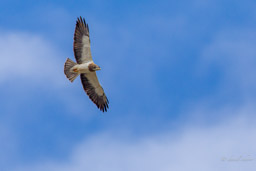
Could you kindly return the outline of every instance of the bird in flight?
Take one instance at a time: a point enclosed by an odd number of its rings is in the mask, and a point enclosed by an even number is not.
[[[64,66],[64,72],[67,78],[72,82],[75,80],[78,75],[80,75],[81,81],[82,84],[85,91],[89,97],[96,105],[102,112],[107,111],[109,102],[104,92],[104,91],[99,82],[96,73],[96,71],[101,70],[101,68],[93,62],[91,54],[90,45],[89,27],[86,23],[84,18],[80,17],[81,18],[77,18],[75,31],[74,36],[74,41],[73,45],[74,55],[77,63],[73,62],[72,60],[68,58],[65,63]]]

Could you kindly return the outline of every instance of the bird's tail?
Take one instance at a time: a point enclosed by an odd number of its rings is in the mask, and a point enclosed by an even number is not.
[[[77,64],[70,59],[68,57],[64,65],[64,72],[67,78],[72,82],[74,81],[79,74],[80,73],[74,72],[70,69],[76,65]]]

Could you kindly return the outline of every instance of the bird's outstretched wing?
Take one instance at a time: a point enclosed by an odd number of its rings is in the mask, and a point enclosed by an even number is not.
[[[73,45],[74,53],[77,63],[80,64],[90,61],[92,61],[92,59],[90,47],[89,29],[88,24],[86,24],[85,19],[84,20],[81,16],[80,18],[77,18],[75,31],[74,36],[74,43]]]
[[[85,91],[89,97],[96,105],[102,112],[107,111],[109,102],[105,94],[103,89],[100,84],[97,77],[96,72],[92,72],[87,74],[82,74],[80,75],[82,84]]]

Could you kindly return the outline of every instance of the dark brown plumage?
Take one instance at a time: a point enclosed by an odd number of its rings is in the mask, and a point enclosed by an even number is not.
[[[82,64],[84,62],[83,59],[82,53],[84,52],[88,52],[89,54],[87,55],[91,54],[90,47],[85,47],[88,49],[85,49],[83,40],[84,36],[88,37],[90,43],[89,32],[89,28],[88,23],[87,25],[84,18],[83,20],[81,16],[80,18],[78,18],[76,22],[76,26],[74,35],[74,39],[73,48],[75,57],[78,64]]]
[[[89,74],[81,74],[80,76],[83,87],[85,91],[89,97],[96,105],[100,110],[104,112],[105,111],[107,111],[109,102],[104,92],[102,96],[97,95],[95,88],[90,82],[87,77],[86,75],[94,74],[97,75],[95,74],[97,73],[93,72]],[[100,88],[103,90],[101,87]],[[97,88],[99,88],[98,86]]]

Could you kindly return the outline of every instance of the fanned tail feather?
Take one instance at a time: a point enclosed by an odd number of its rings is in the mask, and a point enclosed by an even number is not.
[[[74,81],[79,74],[79,73],[72,72],[71,69],[72,67],[76,65],[77,64],[70,59],[68,57],[64,65],[64,72],[67,78],[72,82]]]

